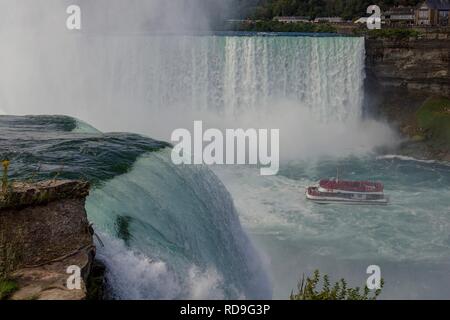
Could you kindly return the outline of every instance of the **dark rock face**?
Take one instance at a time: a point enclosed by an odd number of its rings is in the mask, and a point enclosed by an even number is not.
[[[53,180],[51,181],[46,181],[33,183],[19,182],[11,183],[9,192],[0,194],[0,209],[18,209],[38,205],[44,205],[56,200],[75,199],[85,199],[89,192],[89,182],[62,180]]]
[[[87,297],[86,287],[85,283],[91,271],[95,256],[95,250],[92,231],[90,227],[85,209],[85,199],[89,192],[89,184],[81,181],[47,181],[38,183],[13,183],[7,192],[2,194],[0,201],[0,270],[7,270],[10,276],[18,282],[20,289],[13,295],[11,299],[83,299]],[[83,281],[81,290],[67,290],[66,281],[70,275],[67,271],[68,266],[78,266],[81,270]]]
[[[379,85],[383,87],[401,87],[409,90],[422,91],[425,93],[450,96],[450,39],[403,39],[399,40],[385,39],[369,39],[366,39],[366,68],[369,85],[374,86]]]
[[[366,38],[366,69],[365,92],[365,107],[366,113],[373,117],[387,120],[406,139],[397,150],[389,151],[422,159],[431,159],[448,161],[450,156],[449,150],[442,150],[434,146],[432,142],[421,139],[424,134],[417,122],[417,112],[424,102],[430,97],[437,96],[450,97],[450,34],[428,33],[419,39],[413,38],[406,39]]]

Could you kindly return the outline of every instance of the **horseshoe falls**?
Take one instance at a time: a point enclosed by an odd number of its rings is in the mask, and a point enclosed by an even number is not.
[[[201,119],[209,125],[221,128],[230,127],[277,127],[283,129],[285,137],[296,135],[299,123],[310,124],[312,119],[319,125],[347,122],[356,125],[362,114],[364,67],[364,42],[363,38],[294,36],[219,36],[215,35],[195,36],[120,36],[89,35],[58,38],[58,48],[51,39],[34,35],[32,39],[12,43],[0,55],[3,59],[0,65],[4,71],[0,79],[2,91],[2,107],[7,114],[67,114],[84,120],[102,131],[132,131],[167,140],[174,128],[191,126],[193,120]],[[27,62],[27,68],[9,63],[12,59]],[[14,81],[10,80],[9,74],[15,74]],[[37,42],[41,44],[37,49],[32,45]]]
[[[85,121],[55,117],[10,119],[2,124],[12,139],[18,139],[17,125],[32,131],[28,137],[35,136],[36,125],[44,129],[40,148],[33,148],[31,142],[9,146],[23,167],[15,175],[24,176],[33,171],[33,160],[44,164],[43,171],[73,162],[61,176],[76,177],[82,174],[96,182],[87,204],[89,217],[99,230],[104,246],[99,245],[99,255],[108,267],[108,282],[114,297],[135,299],[210,298],[288,298],[300,275],[319,269],[335,280],[345,277],[351,286],[364,286],[368,265],[379,265],[386,284],[381,298],[437,298],[450,295],[448,271],[450,254],[450,170],[447,164],[419,161],[394,155],[379,155],[376,150],[394,145],[398,139],[386,124],[363,116],[364,88],[364,42],[363,38],[295,35],[233,34],[188,36],[79,34],[54,40],[38,35],[9,44],[0,53],[0,114],[65,114]],[[170,162],[170,148],[140,135],[101,133],[111,131],[132,132],[167,141],[175,128],[192,129],[194,120],[202,120],[205,128],[251,128],[280,129],[281,170],[277,176],[263,177],[252,166],[177,167]],[[304,188],[320,179],[335,176],[337,167],[346,179],[383,181],[392,203],[388,207],[320,206],[305,201]],[[46,157],[40,150],[55,156]]]
[[[106,264],[110,298],[122,299],[267,299],[272,297],[272,288],[262,260],[242,228],[230,195],[218,178],[207,167],[175,166],[170,159],[170,151],[167,144],[137,135],[120,133],[104,134],[73,118],[62,116],[0,116],[0,129],[5,139],[0,146],[0,154],[8,154],[14,166],[11,172],[12,179],[50,179],[57,167],[62,179],[87,179],[94,185],[86,202],[86,209],[100,239],[97,243],[97,257]]]

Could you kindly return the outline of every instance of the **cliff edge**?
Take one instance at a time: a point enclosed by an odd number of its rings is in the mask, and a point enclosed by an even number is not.
[[[380,38],[374,39],[368,38],[366,41],[366,68],[369,79],[384,87],[399,87],[411,90],[417,90],[429,94],[450,96],[450,38],[424,39],[409,38],[403,39],[396,39]]]
[[[93,231],[89,224],[85,208],[85,201],[90,189],[89,183],[80,181],[54,180],[35,183],[14,182],[10,184],[7,191],[3,191],[0,196],[0,276],[14,284],[14,289],[9,292],[7,298],[15,300],[40,299],[49,300],[75,300],[86,299],[88,295],[87,282],[93,266],[95,255],[95,248],[93,240]],[[67,281],[73,273],[68,273],[69,266],[77,266],[81,272],[80,288],[70,290],[67,285]]]
[[[450,161],[450,119],[449,115],[450,105],[450,32],[435,31],[423,34],[419,37],[394,38],[384,37],[366,38],[366,109],[373,116],[385,119],[397,129],[406,140],[393,152],[421,159],[431,159],[443,161]]]

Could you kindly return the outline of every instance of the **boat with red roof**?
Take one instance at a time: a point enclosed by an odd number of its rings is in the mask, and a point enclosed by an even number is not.
[[[330,203],[357,204],[366,204],[385,205],[389,203],[389,198],[384,193],[384,187],[381,182],[359,181],[350,181],[335,179],[324,179],[319,182],[317,186],[311,186],[306,189],[306,195],[307,199],[321,204]]]

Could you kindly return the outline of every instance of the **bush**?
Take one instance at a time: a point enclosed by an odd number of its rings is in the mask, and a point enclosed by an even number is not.
[[[18,290],[18,286],[16,282],[12,280],[8,280],[4,279],[6,280],[0,280],[0,300],[4,300],[9,298],[14,292]]]
[[[431,138],[431,142],[439,146],[446,147],[450,147],[450,100],[446,98],[428,98],[416,113],[417,123],[419,127],[426,132],[428,138]]]
[[[277,21],[258,21],[253,23],[247,22],[241,23],[234,27],[234,31],[240,31],[263,32],[288,32],[311,33],[336,33],[337,31],[335,27],[330,24],[325,23],[317,24],[303,22],[295,23],[285,23]]]
[[[366,285],[362,291],[359,287],[353,288],[348,288],[345,280],[343,279],[335,283],[334,287],[331,287],[328,275],[323,275],[322,289],[318,290],[318,286],[321,281],[320,270],[316,270],[312,278],[306,278],[303,276],[302,280],[298,284],[298,292],[292,292],[290,296],[290,300],[376,300],[381,293],[381,289],[384,285],[384,279],[381,280],[381,288],[375,291],[374,291],[372,295],[370,291]]]
[[[410,29],[376,29],[374,30],[370,30],[368,33],[369,38],[384,38],[400,40],[401,39],[418,38],[421,34],[419,31]]]

